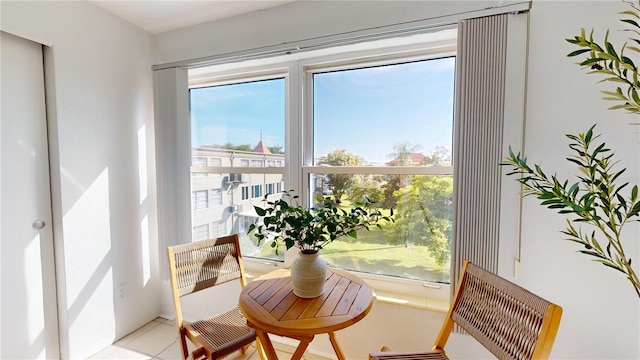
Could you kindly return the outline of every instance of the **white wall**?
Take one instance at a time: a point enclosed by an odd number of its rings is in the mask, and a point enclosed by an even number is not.
[[[150,35],[88,2],[61,2],[1,1],[1,30],[50,46],[52,56],[47,65],[53,69],[53,77],[47,77],[48,82],[54,81],[54,94],[48,93],[47,104],[53,113],[49,120],[51,135],[52,176],[61,331],[61,350],[64,358],[85,358],[154,318],[160,310],[155,197],[152,66],[153,62]]]
[[[586,75],[565,55],[575,49],[563,39],[573,36],[582,27],[597,29],[601,39],[606,27],[615,30],[621,27],[616,14],[625,7],[618,1],[534,1],[531,13],[530,49],[527,97],[526,152],[531,161],[540,162],[551,172],[556,172],[562,177],[573,176],[574,170],[564,159],[569,153],[564,133],[585,132],[593,123],[599,122],[597,129],[624,162],[630,182],[640,183],[640,140],[638,127],[628,125],[635,117],[605,110],[611,105],[601,101],[596,77]],[[562,239],[560,232],[565,224],[563,217],[539,206],[535,199],[526,198],[523,203],[522,244],[522,261],[517,282],[564,307],[564,314],[552,357],[566,359],[640,359],[640,301],[624,277],[576,252],[577,246]],[[157,56],[163,62],[180,61],[319,36],[442,15],[446,11],[460,11],[483,7],[492,2],[397,1],[392,2],[299,2],[234,18],[161,34],[155,36]],[[337,334],[345,339],[343,346],[349,358],[366,358],[365,349],[375,350],[384,344],[400,349],[430,348],[442,317],[422,311],[382,304],[363,320],[368,326],[356,325]],[[487,354],[467,337],[453,335],[448,346],[451,358],[486,358]],[[639,263],[638,224],[632,224],[627,234],[626,245],[630,256]],[[317,341],[310,346],[317,351],[331,353],[325,341]],[[499,254],[509,262],[516,254]],[[613,33],[611,38],[621,38],[621,33]],[[519,201],[518,195],[513,193],[513,201]],[[415,334],[426,334],[421,339]]]
[[[433,1],[298,1],[274,8],[259,11],[236,17],[202,24],[182,29],[159,34],[154,37],[157,54],[162,63],[166,63],[280,44],[288,42],[312,39],[319,36],[331,35],[395,24],[431,19],[430,24],[447,23],[449,14],[461,14],[496,6],[519,2],[517,0]]]
[[[617,13],[628,8],[619,1],[577,2],[535,1],[531,13],[531,25],[527,122],[526,127],[526,152],[530,160],[542,163],[549,173],[557,172],[559,177],[575,179],[575,170],[564,158],[571,154],[563,134],[585,132],[596,122],[596,132],[602,133],[601,140],[614,150],[621,161],[620,168],[627,167],[626,180],[640,185],[640,127],[628,123],[640,121],[640,116],[605,110],[614,104],[601,100],[600,90],[607,89],[596,75],[587,75],[574,63],[578,60],[564,56],[577,48],[563,40],[579,34],[580,28],[595,29],[594,37],[601,44],[607,28],[611,29],[610,40],[620,47],[628,35],[619,30],[626,28],[619,20]],[[563,318],[553,354],[557,358],[640,358],[640,302],[629,282],[620,274],[576,252],[581,249],[571,242],[560,240],[564,236],[558,232],[566,227],[564,217],[540,206],[535,199],[527,198],[524,202],[523,212],[521,284],[564,306]],[[636,223],[629,225],[624,240],[628,254],[635,262],[636,273],[640,268],[640,227]],[[636,52],[631,58],[639,59]]]

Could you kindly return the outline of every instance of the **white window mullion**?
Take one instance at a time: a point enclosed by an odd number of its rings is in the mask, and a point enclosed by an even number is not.
[[[302,81],[303,77],[300,70],[300,65],[298,61],[293,61],[288,64],[289,70],[289,74],[287,78],[286,97],[287,110],[286,117],[285,136],[288,150],[285,159],[287,171],[287,175],[285,178],[285,190],[295,189],[302,194],[303,185],[303,180],[300,168],[307,161],[302,156],[307,153],[302,147],[308,140],[305,130],[306,124],[303,123],[307,115],[304,111],[303,106],[304,86]]]

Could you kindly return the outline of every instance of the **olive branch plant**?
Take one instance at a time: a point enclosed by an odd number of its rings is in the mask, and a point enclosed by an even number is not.
[[[579,174],[575,183],[547,175],[540,165],[529,166],[527,158],[509,148],[509,153],[503,165],[514,166],[509,175],[520,176],[516,179],[522,186],[522,196],[533,196],[540,200],[542,205],[569,216],[566,229],[562,231],[567,240],[581,244],[584,248],[578,251],[609,267],[623,273],[633,286],[636,293],[640,299],[640,280],[632,265],[632,259],[626,254],[621,237],[624,226],[631,222],[640,221],[640,205],[638,185],[629,186],[628,182],[620,183],[621,176],[627,169],[617,170],[618,161],[614,159],[614,152],[603,142],[595,142],[599,135],[594,135],[595,124],[584,133],[566,134],[573,156],[565,159],[578,168]],[[593,40],[593,29],[588,36],[583,28],[578,36],[566,41],[581,48],[566,55],[572,57],[587,55],[586,59],[578,64],[582,67],[589,69],[588,73],[604,76],[599,82],[615,83],[615,91],[603,90],[604,100],[617,102],[608,110],[624,110],[631,114],[640,115],[640,82],[638,78],[638,68],[630,56],[634,55],[637,62],[640,51],[640,1],[632,3],[627,1],[631,9],[618,14],[625,16],[620,20],[629,27],[631,45],[625,42],[618,52],[609,39],[608,29],[602,46]],[[589,225],[590,231],[583,230],[581,225]]]

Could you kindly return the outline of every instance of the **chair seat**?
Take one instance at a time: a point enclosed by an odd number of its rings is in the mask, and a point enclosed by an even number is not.
[[[256,337],[255,331],[247,326],[246,320],[237,307],[226,312],[203,320],[197,321],[186,325],[195,331],[215,350],[214,354],[214,358],[226,355],[241,347],[248,345],[254,341]]]
[[[409,352],[387,351],[382,351],[384,352],[371,353],[369,359],[372,360],[448,360],[448,357],[442,352],[435,351],[431,352]]]

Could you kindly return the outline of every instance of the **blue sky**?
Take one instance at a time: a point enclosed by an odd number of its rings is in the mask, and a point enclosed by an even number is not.
[[[438,145],[451,149],[455,58],[446,58],[404,64],[316,74],[314,78],[314,156],[319,157],[337,149],[345,149],[364,158],[370,162],[383,163],[390,160],[395,145],[403,143],[420,146],[423,153],[428,154]],[[267,146],[279,145],[284,146],[285,83],[283,79],[272,80],[191,90],[192,146],[227,143],[256,145],[261,135]]]
[[[233,143],[234,144],[248,144],[255,146],[260,140],[261,132],[266,146],[280,145],[284,147],[285,91],[285,83],[284,79],[271,80],[203,88],[191,90],[191,137],[193,146]]]

